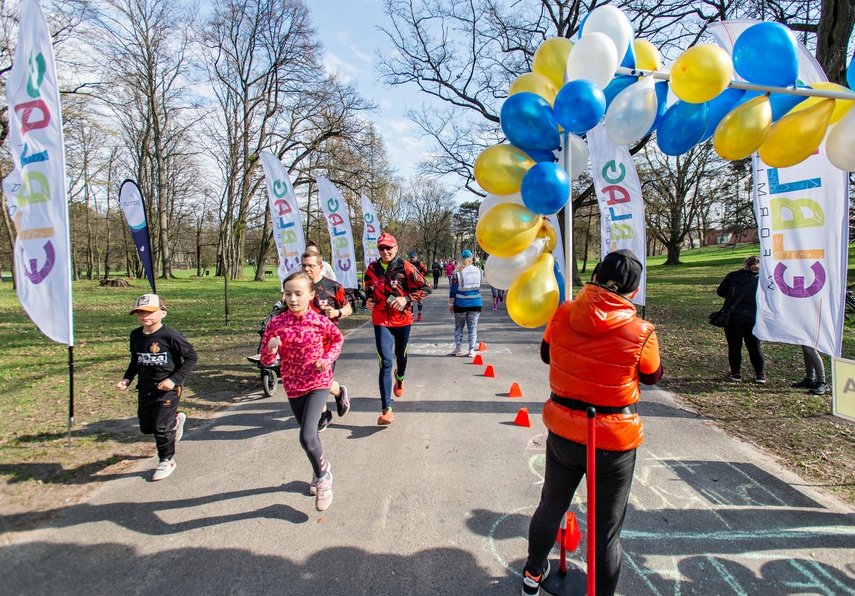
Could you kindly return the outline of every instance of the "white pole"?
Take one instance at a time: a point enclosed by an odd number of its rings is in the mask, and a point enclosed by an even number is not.
[[[855,92],[851,91],[828,90],[816,89],[807,89],[787,87],[777,87],[754,84],[742,81],[731,81],[729,87],[733,88],[771,93],[786,94],[836,99],[855,101]],[[635,76],[653,76],[654,79],[665,80],[670,80],[671,76],[670,73],[652,70],[633,69],[626,67],[618,67],[615,74]]]
[[[573,248],[572,243],[573,223],[572,213],[573,191],[573,182],[571,174],[572,165],[571,154],[571,145],[570,132],[566,130],[563,133],[564,144],[563,161],[564,168],[570,181],[570,191],[567,203],[565,207],[565,214],[564,218],[565,224],[564,242],[565,258],[565,300],[572,300],[572,290]]]

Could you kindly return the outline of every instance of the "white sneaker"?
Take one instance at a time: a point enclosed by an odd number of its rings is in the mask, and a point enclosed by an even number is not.
[[[323,478],[319,480],[317,484],[316,503],[316,509],[319,511],[324,511],[329,507],[333,499],[332,485],[333,481],[333,476],[329,468]]]
[[[468,353],[468,357],[470,358],[474,358],[477,354],[478,353],[474,350],[470,350]]]
[[[310,483],[310,487],[309,490],[311,495],[317,495],[317,489],[318,479],[312,473],[312,479]],[[327,461],[326,468],[326,472],[329,472],[331,469],[331,464]]]
[[[461,356],[462,356],[462,350],[460,347],[456,347],[451,353],[451,355],[456,357]]]
[[[164,479],[173,473],[176,467],[176,463],[174,458],[160,461],[158,465],[152,478],[153,481],[158,481]]]
[[[175,442],[179,442],[182,438],[184,433],[184,426],[186,419],[186,413],[180,412],[176,414],[175,437]]]

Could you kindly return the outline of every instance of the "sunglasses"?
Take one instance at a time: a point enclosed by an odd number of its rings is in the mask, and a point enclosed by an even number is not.
[[[378,250],[381,251],[389,251],[393,250],[394,247],[388,246],[378,246]]]

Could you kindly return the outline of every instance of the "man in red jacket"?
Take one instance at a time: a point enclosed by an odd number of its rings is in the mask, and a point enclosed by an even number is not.
[[[404,378],[407,362],[407,345],[413,320],[412,302],[421,300],[431,293],[430,287],[416,267],[397,256],[398,247],[396,239],[390,234],[384,233],[376,241],[380,259],[370,264],[364,275],[365,289],[367,295],[366,308],[371,312],[380,364],[379,382],[382,412],[378,420],[378,425],[388,425],[394,421],[391,400],[392,390],[397,398],[404,394]],[[393,388],[392,371],[393,353],[397,364]]]

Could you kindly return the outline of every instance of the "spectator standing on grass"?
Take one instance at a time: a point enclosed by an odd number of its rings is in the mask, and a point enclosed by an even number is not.
[[[333,380],[332,365],[339,356],[343,342],[342,335],[330,318],[315,312],[310,305],[315,296],[313,279],[305,272],[295,272],[286,277],[283,284],[283,297],[287,310],[275,316],[265,330],[261,363],[265,366],[272,364],[278,353],[282,383],[288,398],[289,405],[300,428],[299,440],[314,470],[309,491],[315,493],[316,510],[323,511],[329,507],[333,499],[331,466],[326,460],[319,436],[317,423],[330,393]]]
[[[193,347],[180,332],[162,324],[162,320],[167,314],[166,302],[157,294],[147,294],[138,298],[129,314],[136,314],[140,327],[130,333],[130,362],[122,380],[115,385],[120,389],[126,390],[134,378],[138,376],[138,420],[141,433],[154,435],[159,461],[152,479],[157,481],[167,478],[176,468],[174,456],[176,443],[182,439],[186,415],[178,410],[184,381],[199,360]]]
[[[826,383],[825,370],[822,358],[818,351],[813,347],[802,345],[806,373],[804,379],[791,385],[794,388],[803,388],[808,389],[811,394],[818,395],[822,395],[828,392],[829,388],[828,384]]]
[[[310,303],[311,310],[326,317],[338,327],[340,319],[352,315],[352,309],[341,284],[322,275],[321,271],[323,262],[319,254],[307,250],[301,257],[301,270],[311,277],[314,285],[314,295]],[[333,380],[330,388],[330,392],[336,401],[337,413],[340,418],[347,414],[349,410],[349,401],[346,387]],[[324,431],[333,419],[325,404],[318,423],[318,432]],[[334,374],[335,360],[331,364],[331,369]]]
[[[653,324],[638,318],[631,300],[637,293],[643,267],[630,251],[623,249],[608,254],[595,270],[593,282],[585,285],[574,300],[562,303],[547,326],[541,346],[541,358],[549,367],[550,398],[544,404],[542,417],[548,430],[545,471],[541,500],[530,522],[528,556],[524,570],[522,594],[534,596],[540,593],[540,584],[551,572],[548,560],[561,521],[569,508],[576,489],[587,471],[586,436],[587,421],[586,408],[596,407],[596,594],[606,596],[614,593],[620,572],[622,552],[620,534],[625,516],[638,448],[643,439],[642,423],[636,405],[640,398],[639,383],[654,385],[662,376],[658,343]]]
[[[759,280],[759,257],[751,255],[743,261],[743,268],[727,274],[716,290],[717,294],[725,300],[722,308],[734,307],[728,325],[724,327],[728,348],[728,356],[730,372],[726,379],[731,382],[741,382],[742,346],[744,342],[755,373],[754,382],[759,384],[766,383],[764,356],[759,339],[752,333],[756,321],[757,307],[756,297]]]
[[[464,324],[468,329],[468,357],[474,357],[478,346],[477,337],[477,324],[482,308],[480,289],[482,278],[482,271],[472,264],[472,253],[468,250],[462,250],[460,263],[452,278],[449,296],[449,311],[454,315],[455,323],[455,348],[451,355],[458,356],[463,356],[462,345]]]
[[[366,306],[372,314],[377,351],[380,360],[379,384],[381,403],[381,414],[378,420],[378,425],[390,425],[394,420],[391,397],[392,391],[397,398],[404,394],[404,379],[407,363],[407,346],[413,319],[412,302],[424,298],[432,292],[430,287],[415,266],[397,256],[398,247],[396,239],[390,234],[384,233],[376,240],[381,259],[372,263],[365,272],[364,279],[367,297]],[[394,384],[392,375],[393,357],[398,367],[394,371]]]

